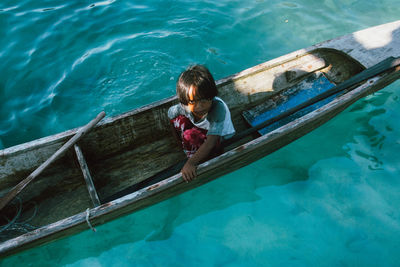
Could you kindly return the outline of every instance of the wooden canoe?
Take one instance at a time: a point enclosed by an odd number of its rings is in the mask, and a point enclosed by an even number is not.
[[[168,108],[178,102],[175,96],[102,121],[73,148],[50,166],[1,211],[0,253],[2,257],[82,231],[171,197],[180,193],[194,188],[251,163],[288,144],[326,122],[357,100],[386,86],[400,77],[397,58],[396,64],[365,78],[352,83],[332,99],[313,110],[260,135],[258,129],[236,139],[225,146],[224,153],[198,166],[198,177],[190,183],[185,183],[179,173],[138,190],[125,194],[111,201],[106,200],[128,188],[147,180],[154,175],[185,159],[183,152],[171,134],[167,112]],[[335,88],[390,57],[400,58],[400,20],[361,31],[315,45],[266,62],[218,81],[219,95],[229,106],[236,131],[241,133],[249,129],[248,116],[254,116],[261,107],[266,108],[266,103],[275,107],[286,101],[299,90],[308,91],[308,85],[305,81],[314,75],[323,75]],[[61,133],[5,149],[0,151],[0,196],[4,195],[48,158],[79,130],[74,129]]]

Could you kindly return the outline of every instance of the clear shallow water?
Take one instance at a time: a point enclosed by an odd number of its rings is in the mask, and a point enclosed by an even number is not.
[[[308,266],[313,265],[398,266],[400,243],[399,148],[400,86],[398,82],[371,96],[363,99],[317,130],[275,153],[251,165],[194,190],[99,227],[96,234],[89,231],[8,258],[0,262],[1,266],[152,266],[224,265],[233,266]],[[176,76],[190,63],[205,63],[217,79],[311,44],[371,26],[399,19],[400,9],[397,1],[259,1],[245,2],[226,1],[193,3],[189,1],[164,2],[150,1],[135,4],[129,1],[58,1],[1,1],[0,6],[0,88],[0,148],[8,147],[84,124],[103,108],[109,116],[173,95]]]

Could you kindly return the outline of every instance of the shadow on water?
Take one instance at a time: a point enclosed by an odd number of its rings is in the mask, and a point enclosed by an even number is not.
[[[293,182],[307,180],[310,167],[323,157],[333,157],[347,154],[341,145],[337,150],[328,149],[327,138],[335,134],[343,137],[342,145],[352,141],[353,135],[346,129],[333,126],[334,118],[325,128],[314,131],[312,135],[305,136],[308,142],[295,142],[288,146],[231,174],[226,175],[201,187],[157,204],[101,226],[97,227],[97,233],[93,233],[89,230],[74,236],[21,253],[2,261],[3,266],[24,262],[38,263],[42,266],[51,265],[56,262],[60,264],[73,263],[82,259],[98,256],[121,245],[164,240],[168,240],[173,235],[176,228],[212,212],[220,211],[242,203],[258,202],[263,197],[257,194],[257,189],[269,186],[281,186]],[[370,116],[362,123],[369,125],[372,118],[381,114],[375,110],[366,115]],[[350,107],[349,112],[362,110],[362,105],[357,103]],[[373,53],[380,53],[385,47],[371,49]],[[400,29],[396,29],[393,35],[400,36]],[[381,97],[382,105],[387,101],[388,97]],[[295,162],[286,160],[296,158],[296,154],[299,160]],[[249,177],[249,172],[253,178],[244,180],[243,177]],[[353,37],[352,42],[358,42]],[[390,44],[386,45],[390,48]]]

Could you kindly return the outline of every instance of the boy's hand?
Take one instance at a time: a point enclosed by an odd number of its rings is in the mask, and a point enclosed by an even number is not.
[[[192,180],[196,177],[196,165],[192,164],[189,159],[183,167],[181,171],[183,179],[187,182],[191,181]]]
[[[191,158],[186,162],[181,171],[183,179],[187,182],[191,181],[192,180],[197,176],[196,172],[198,164],[207,159],[209,156],[211,152],[216,146],[216,145],[220,138],[220,136],[216,135],[209,135],[205,141]]]

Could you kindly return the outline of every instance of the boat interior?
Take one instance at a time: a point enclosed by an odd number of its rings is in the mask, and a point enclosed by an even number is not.
[[[176,98],[170,98],[105,120],[83,138],[77,146],[51,165],[2,210],[0,221],[0,242],[17,236],[105,203],[124,190],[143,182],[173,165],[184,160],[185,156],[179,144],[172,134],[167,112],[170,106],[177,103]],[[330,49],[317,49],[302,55],[294,54],[259,65],[218,81],[219,95],[229,106],[236,131],[241,132],[252,126],[252,120],[286,102],[300,91],[308,90],[315,79],[319,83],[322,76],[333,85],[337,85],[363,70],[362,65],[342,52]],[[48,158],[73,135],[74,130],[51,137],[47,137],[8,149],[3,150],[0,160],[0,195],[4,195]],[[225,148],[226,151],[259,137],[263,132],[259,131],[243,138]]]

